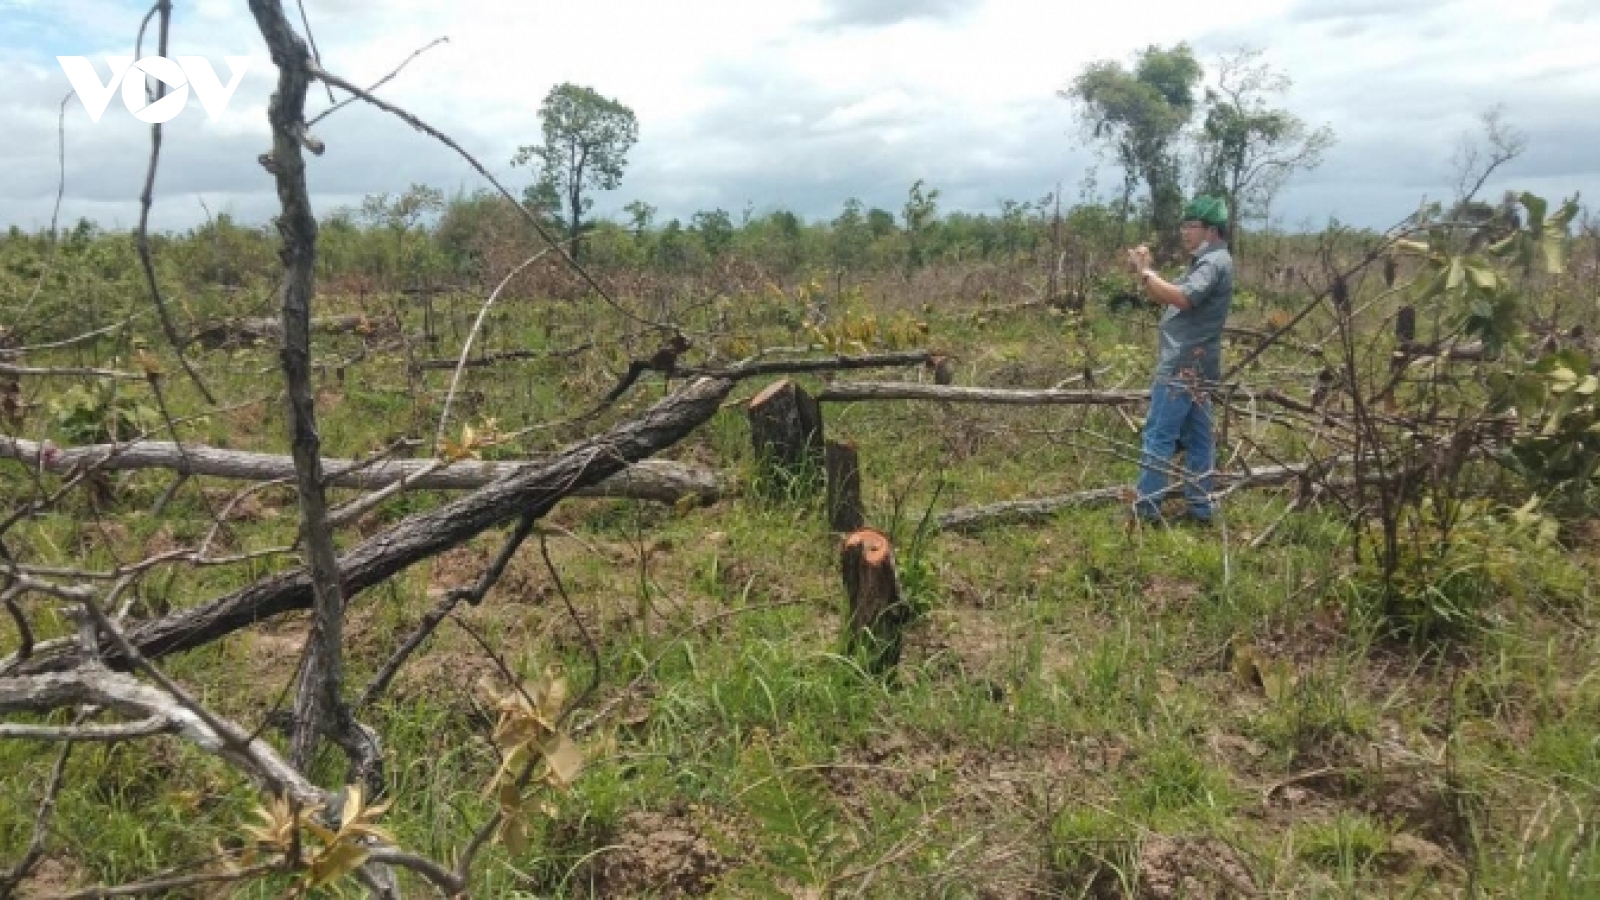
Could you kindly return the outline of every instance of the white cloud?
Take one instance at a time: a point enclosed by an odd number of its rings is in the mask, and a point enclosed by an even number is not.
[[[641,130],[622,189],[598,202],[603,213],[639,197],[685,219],[697,208],[790,207],[808,216],[832,216],[846,196],[897,209],[911,180],[926,177],[947,208],[994,209],[1000,197],[1033,198],[1062,185],[1069,195],[1093,159],[1057,91],[1093,59],[1129,59],[1140,47],[1189,40],[1205,59],[1244,43],[1267,48],[1267,59],[1296,80],[1284,103],[1314,124],[1330,123],[1341,139],[1323,168],[1292,186],[1279,201],[1287,222],[1327,218],[1381,226],[1414,207],[1418,193],[1447,190],[1451,146],[1495,102],[1530,139],[1530,152],[1506,173],[1507,183],[1564,184],[1600,196],[1600,166],[1586,150],[1600,141],[1600,23],[1592,0],[1319,0],[1216,0],[1204,6],[1157,0],[1132,8],[1068,5],[1055,0],[807,0],[778,3],[714,0],[680,2],[504,0],[445,5],[428,0],[306,0],[325,65],[359,83],[370,83],[440,34],[450,39],[413,62],[382,94],[449,132],[517,192],[529,176],[507,164],[517,145],[539,139],[538,105],[550,87],[565,80],[587,85],[634,108]],[[0,224],[44,225],[54,196],[56,104],[68,87],[52,56],[129,51],[141,11],[110,0],[0,0],[13,37],[0,36],[0,113],[9,139],[0,148]],[[204,0],[177,8],[171,52],[220,56],[247,52],[258,59],[222,122],[208,123],[196,102],[168,127],[155,217],[158,225],[180,228],[201,220],[195,192],[226,198],[241,218],[268,216],[275,202],[271,181],[253,161],[268,145],[263,112],[276,76],[243,0]],[[310,167],[319,209],[421,180],[448,188],[478,186],[474,174],[447,150],[377,111],[352,106],[318,128],[330,151]],[[96,126],[74,100],[68,107],[67,216],[134,219],[149,132],[114,104]],[[312,93],[314,111],[328,102],[320,89]],[[1103,185],[1117,176],[1102,164]]]

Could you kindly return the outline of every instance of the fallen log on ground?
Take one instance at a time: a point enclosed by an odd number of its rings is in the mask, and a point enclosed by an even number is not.
[[[249,481],[291,480],[295,474],[292,457],[223,449],[202,445],[152,441],[126,444],[104,444],[45,448],[42,464],[40,443],[0,436],[0,459],[16,459],[29,467],[63,475],[77,468],[107,471],[163,469],[186,475]],[[347,459],[323,459],[323,468],[328,486],[376,490],[411,477],[410,490],[458,490],[479,488],[524,468],[546,462],[541,459],[517,461],[485,461],[463,460],[427,473],[422,472],[436,461],[424,459],[388,459],[368,463]],[[580,496],[629,498],[674,503],[692,495],[709,504],[721,498],[727,488],[724,479],[714,471],[674,461],[646,459],[576,493]]]
[[[700,376],[726,378],[737,380],[768,375],[816,373],[871,368],[889,368],[927,365],[936,354],[926,350],[916,350],[851,356],[845,355],[787,360],[754,360],[738,363],[722,368],[679,366],[673,372],[679,376]]]
[[[462,544],[489,529],[526,515],[539,518],[578,489],[599,483],[630,465],[680,441],[717,412],[735,382],[724,379],[700,379],[642,413],[574,446],[537,465],[530,465],[437,509],[409,517],[348,550],[338,561],[344,596],[351,602],[365,589],[378,585],[414,564]],[[151,659],[198,647],[289,611],[310,608],[312,597],[311,579],[302,567],[277,573],[211,601],[129,627],[126,636],[136,649]],[[66,670],[85,661],[75,643],[53,646],[24,661],[0,660],[0,672],[13,663],[12,675]],[[102,645],[101,656],[108,666],[123,667],[128,663],[113,645]]]
[[[1254,341],[1257,346],[1274,339],[1272,333],[1239,326],[1224,326],[1224,336]],[[1277,344],[1291,351],[1319,358],[1323,357],[1325,352],[1323,348],[1298,342],[1281,336],[1275,339]]]
[[[979,403],[1009,405],[1128,405],[1147,402],[1149,391],[1026,389],[987,388],[903,382],[861,382],[836,382],[825,387],[815,396],[818,402],[908,400]]]
[[[469,356],[464,363],[460,359],[447,358],[419,360],[414,367],[419,370],[454,370],[459,366],[470,368],[491,366],[501,361],[568,358],[579,355],[593,348],[593,342],[586,342],[571,348],[548,350],[515,350],[485,353],[479,356]]]
[[[954,509],[939,515],[936,520],[941,530],[967,532],[997,525],[1033,523],[1049,520],[1064,510],[1126,503],[1131,506],[1133,495],[1132,484],[1093,489],[1069,494]],[[1331,462],[1262,467],[1250,473],[1221,473],[1216,478],[1216,488],[1228,491],[1283,484],[1310,472],[1325,469]]]
[[[235,319],[211,324],[196,332],[190,340],[209,350],[282,343],[282,321],[277,317]],[[377,319],[358,314],[345,314],[314,319],[311,323],[312,332],[327,334],[361,334],[365,336],[393,331],[393,323],[382,319]]]

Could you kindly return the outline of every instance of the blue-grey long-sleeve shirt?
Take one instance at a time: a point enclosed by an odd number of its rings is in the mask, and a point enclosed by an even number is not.
[[[1166,306],[1159,324],[1158,353],[1155,377],[1161,380],[1193,369],[1204,381],[1215,382],[1221,378],[1221,339],[1233,297],[1234,275],[1233,261],[1225,243],[1218,241],[1203,246],[1194,254],[1187,272],[1175,283],[1190,303],[1190,309],[1181,310],[1174,306]]]

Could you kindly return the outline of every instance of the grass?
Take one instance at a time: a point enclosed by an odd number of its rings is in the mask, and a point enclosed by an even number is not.
[[[871,522],[895,535],[903,587],[921,611],[896,678],[880,681],[841,651],[842,588],[819,497],[800,486],[681,509],[627,501],[569,500],[549,516],[551,556],[602,657],[598,703],[640,683],[584,741],[586,770],[569,792],[548,791],[521,853],[493,845],[475,871],[474,896],[809,896],[807,890],[877,897],[1124,896],[1152,883],[1153,846],[1235,847],[1260,886],[1292,896],[1453,896],[1475,887],[1492,897],[1589,897],[1600,865],[1591,812],[1600,793],[1599,688],[1588,553],[1515,543],[1515,554],[1427,587],[1473,613],[1472,626],[1418,643],[1394,639],[1349,554],[1349,527],[1332,505],[1288,516],[1260,550],[1246,544],[1283,513],[1283,496],[1235,494],[1223,504],[1227,533],[1125,532],[1105,510],[1067,511],[1048,524],[964,536],[918,531],[927,510],[1130,482],[1130,430],[1113,410],[995,409],[903,403],[826,408],[829,435],[859,443]],[[75,752],[51,840],[55,870],[66,883],[119,882],[196,861],[237,840],[259,797],[228,769],[172,737]],[[366,720],[384,735],[392,809],[385,819],[405,847],[448,861],[494,807],[483,789],[498,765],[475,685],[498,674],[462,628],[447,622]],[[114,480],[111,504],[96,509],[79,495],[16,528],[9,550],[36,563],[109,567],[159,546],[201,540],[237,486],[203,480],[179,491],[160,518],[148,513],[170,479],[145,472]],[[577,690],[591,678],[586,648],[531,544],[486,601],[460,614],[522,675],[559,662]],[[359,456],[404,435],[430,440],[449,372],[426,373],[426,393],[410,398],[398,354],[376,352],[318,393],[326,455]],[[959,309],[926,314],[935,344],[959,356],[961,381],[1047,385],[1076,373],[1075,335],[1061,318],[1040,309],[994,316],[982,325]],[[305,619],[290,615],[165,663],[223,714],[257,725],[291,679]],[[350,683],[358,690],[441,591],[471,581],[499,544],[492,532],[355,599],[348,626]],[[598,365],[542,360],[469,371],[462,385],[482,396],[452,413],[456,426],[494,418],[507,429],[558,421],[610,386]],[[53,748],[0,741],[0,848],[25,845]],[[172,568],[144,581],[139,609],[183,608],[293,564],[289,557],[232,568]],[[742,411],[733,403],[671,455],[715,466],[759,488]],[[296,522],[292,493],[262,490],[218,536],[220,552],[290,543]],[[281,451],[280,412],[272,401],[183,425],[186,439]],[[243,399],[276,389],[269,352],[205,353],[197,361],[219,394]],[[1140,379],[1146,328],[1109,316],[1091,327],[1097,348]],[[440,494],[405,494],[358,526],[364,534],[445,501]],[[737,310],[751,332],[776,345],[790,342],[768,297]],[[536,429],[492,455],[509,458],[559,447],[579,429]],[[536,334],[548,311],[509,304],[500,335]],[[1444,785],[1474,798],[1468,828],[1450,816]],[[172,378],[166,388],[179,415],[199,409],[191,386]],[[29,613],[47,637],[70,624],[40,602]],[[630,393],[612,419],[660,396],[654,381]],[[29,497],[26,475],[3,467],[0,490]],[[320,338],[319,355],[353,356],[357,342]],[[1396,851],[1413,839],[1439,849],[1443,863]],[[1260,440],[1293,459],[1295,437],[1264,432]],[[318,766],[323,784],[338,784],[341,766],[332,752]],[[1233,664],[1245,643],[1256,652],[1256,676]],[[259,884],[238,896],[273,897],[283,884]]]

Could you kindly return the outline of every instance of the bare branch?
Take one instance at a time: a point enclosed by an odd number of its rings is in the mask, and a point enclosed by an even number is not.
[[[74,744],[69,742],[61,747],[46,785],[44,795],[36,812],[33,832],[27,849],[23,856],[8,873],[0,877],[0,900],[11,897],[20,884],[31,872],[43,855],[49,831],[49,822],[53,815],[56,803],[63,785],[66,766]]]
[[[923,384],[911,382],[858,382],[836,383],[827,386],[816,394],[817,401],[921,400],[1009,405],[1126,405],[1146,402],[1149,398],[1148,390],[1116,391],[1068,390],[1043,389],[1026,390]]]
[[[734,383],[723,379],[700,379],[638,416],[537,465],[529,466],[438,509],[415,515],[352,548],[340,561],[340,571],[349,597],[381,582],[414,563],[462,543],[489,528],[528,512],[540,517],[574,491],[619,472],[629,464],[677,442],[717,412]],[[218,599],[134,626],[128,640],[142,652],[157,656],[201,645],[281,613],[310,606],[310,585],[303,570],[275,574]],[[69,647],[40,648],[32,660],[16,664],[19,672],[55,671],[79,661]],[[107,658],[125,666],[125,658],[113,647]]]
[[[50,227],[50,251],[33,290],[17,316],[17,321],[26,321],[28,314],[38,297],[52,269],[59,245],[57,225],[60,207],[64,195],[65,175],[64,148],[64,118],[66,106],[74,92],[70,92],[61,99],[58,112],[58,160],[59,170],[57,195],[53,209]]]
[[[169,894],[187,888],[240,882],[281,870],[282,866],[278,863],[261,863],[239,869],[215,872],[205,872],[137,882],[111,887],[97,887],[54,896],[51,900],[104,900],[108,898]]]
[[[1527,136],[1504,120],[1504,105],[1496,105],[1480,114],[1486,148],[1480,146],[1471,136],[1462,134],[1452,160],[1456,169],[1458,207],[1463,207],[1471,202],[1495,171],[1523,154],[1527,147]]]
[[[0,375],[9,376],[71,377],[82,376],[134,381],[144,381],[146,377],[143,373],[87,367],[32,367],[0,362]]]
[[[307,136],[304,115],[305,99],[315,65],[304,43],[287,22],[280,2],[253,0],[249,5],[278,69],[278,82],[267,111],[273,132],[272,165],[282,212],[276,220],[283,241],[280,252],[284,273],[279,292],[284,340],[280,358],[287,388],[289,428],[301,518],[300,536],[313,596],[314,616],[309,651],[296,701],[291,757],[298,768],[308,767],[323,737],[336,737],[349,748],[356,745],[355,730],[342,701],[344,593],[329,525],[310,370],[310,335],[317,228],[310,206],[301,145]]]
[[[356,709],[364,709],[379,698],[407,659],[451,612],[458,603],[464,601],[474,606],[478,605],[501,577],[507,565],[530,533],[537,520],[525,514],[520,520],[494,560],[471,589],[450,589],[434,609],[425,616],[411,636],[391,657],[365,690],[356,705]]]
[[[150,441],[128,444],[100,444],[64,448],[0,436],[0,458],[18,460],[33,469],[64,475],[76,471],[111,471],[165,469],[185,474],[239,480],[285,482],[293,477],[293,459],[279,455],[227,450],[186,443],[181,454],[174,443]],[[407,490],[463,490],[480,488],[531,467],[547,464],[550,458],[509,461],[460,460],[446,465],[436,460],[358,460],[327,458],[322,460],[325,484],[334,487],[381,489],[404,483]],[[712,471],[669,460],[644,459],[603,481],[575,492],[579,496],[620,497],[674,503],[693,495],[708,503],[721,498],[730,488],[723,477]]]
[[[0,678],[0,712],[43,712],[67,706],[95,704],[140,717],[156,717],[171,722],[176,732],[205,751],[222,757],[271,793],[285,793],[309,805],[327,800],[323,793],[280,758],[270,744],[258,739],[248,741],[242,729],[209,715],[201,716],[178,696],[145,683],[128,674],[118,673],[89,664],[70,671]]]
[[[76,742],[114,742],[144,738],[177,731],[179,725],[163,716],[155,715],[134,722],[98,725],[49,726],[13,723],[0,723],[0,740],[4,738]]]
[[[472,346],[490,310],[506,286],[525,269],[548,253],[554,246],[540,251],[522,262],[505,275],[483,304],[462,346],[459,359],[443,404],[435,438],[435,448],[443,445],[451,407]]]
[[[442,36],[413,52],[393,70],[366,89],[368,93],[374,93],[385,84],[394,78],[411,62],[436,45],[450,41],[447,36]],[[325,118],[359,98],[354,94],[313,117],[307,124],[308,128],[313,127]]]
[[[141,209],[136,238],[136,246],[148,287],[157,310],[159,320],[168,340],[182,367],[208,404],[215,405],[217,401],[184,354],[183,344],[158,285],[148,240],[148,221],[153,202],[153,190],[159,162],[162,137],[162,126],[160,122],[152,124],[151,153],[144,186],[140,196]],[[160,17],[157,55],[166,56],[171,10],[171,0],[157,0],[156,7]],[[166,84],[157,78],[156,100],[165,95]]]

